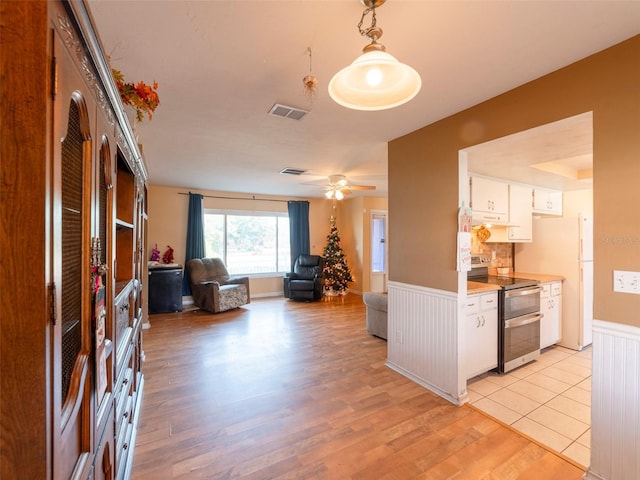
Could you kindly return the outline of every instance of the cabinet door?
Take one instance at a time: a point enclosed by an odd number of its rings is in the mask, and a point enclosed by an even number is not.
[[[533,208],[534,213],[550,215],[562,215],[563,208],[562,203],[562,191],[551,190],[539,188],[535,188],[533,194],[534,195]]]
[[[553,313],[552,317],[553,321],[551,325],[551,340],[554,345],[561,340],[562,334],[562,295],[560,294],[561,290],[561,282],[554,282],[551,286],[551,308],[550,313]]]
[[[540,323],[540,343],[541,349],[555,344],[561,339],[561,324],[560,320],[561,304],[561,296],[557,294],[559,290],[556,284],[560,285],[560,282],[546,283],[542,285],[543,290],[541,294],[541,312],[543,316]]]
[[[489,371],[497,366],[498,348],[497,350],[498,338],[497,321],[498,317],[497,308],[497,294],[492,293],[483,295],[469,296],[467,302],[467,308],[477,311],[467,316],[464,328],[465,370],[467,379]]]
[[[540,310],[543,316],[540,321],[540,348],[543,349],[553,344],[552,339],[553,335],[552,330],[553,330],[552,325],[553,323],[551,298],[541,298],[540,305]]]
[[[532,242],[532,188],[521,185],[509,185],[509,223],[517,225],[508,228],[508,238],[510,242]]]
[[[108,123],[98,115],[97,119],[96,166],[94,174],[95,184],[94,208],[92,208],[93,217],[92,246],[92,259],[93,285],[102,284],[100,297],[104,309],[94,308],[95,339],[94,343],[95,359],[95,406],[97,414],[96,427],[96,437],[100,436],[104,430],[107,414],[111,409],[112,402],[114,329],[113,328],[113,286],[112,277],[108,274],[113,252],[113,156],[112,152],[115,145]],[[96,301],[98,296],[96,291]]]
[[[52,176],[54,197],[52,203],[52,275],[56,288],[56,321],[53,327],[52,363],[53,403],[52,419],[54,471],[53,478],[71,478],[73,472],[79,478],[86,478],[92,466],[91,440],[92,432],[92,334],[91,241],[91,189],[92,155],[90,111],[95,111],[95,106],[65,47],[56,34],[54,42],[54,50],[58,66],[58,93],[54,102],[53,145],[53,169]]]
[[[482,309],[481,314],[481,324],[479,342],[479,346],[478,365],[483,373],[497,367],[498,361],[498,321],[497,294],[483,295],[494,299],[491,303],[494,307]],[[487,307],[487,301],[483,299],[483,305]]]
[[[490,223],[503,224],[508,222],[509,196],[508,184],[481,177],[471,177],[470,181],[471,203],[474,219],[486,223]]]

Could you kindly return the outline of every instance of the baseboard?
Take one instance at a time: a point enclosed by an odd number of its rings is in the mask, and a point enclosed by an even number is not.
[[[427,382],[401,367],[388,360],[384,364],[389,368],[404,376],[419,385],[457,406],[461,406],[467,400],[462,401],[459,399],[442,390],[436,386]]]
[[[261,293],[257,294],[251,293],[251,298],[257,298],[278,297],[284,297],[283,293],[284,292],[280,291],[278,292],[273,292]]]

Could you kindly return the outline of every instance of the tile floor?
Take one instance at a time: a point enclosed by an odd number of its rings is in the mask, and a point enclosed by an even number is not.
[[[539,360],[502,375],[490,372],[470,380],[468,386],[470,401],[472,405],[575,461],[586,468],[590,462],[591,361],[592,352],[590,347],[578,352],[558,346],[554,346],[544,350]]]

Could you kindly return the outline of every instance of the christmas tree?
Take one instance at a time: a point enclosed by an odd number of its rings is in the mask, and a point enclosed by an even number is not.
[[[340,239],[335,221],[335,217],[331,216],[330,221],[330,231],[327,237],[327,244],[323,252],[324,262],[323,274],[324,276],[324,286],[325,292],[329,295],[344,295],[346,292],[347,284],[353,280],[350,270],[347,265],[345,256],[340,246]]]

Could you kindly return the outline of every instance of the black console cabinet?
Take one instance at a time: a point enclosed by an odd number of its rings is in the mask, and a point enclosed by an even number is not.
[[[149,267],[149,280],[148,285],[149,289],[148,310],[149,314],[172,312],[179,312],[183,310],[182,299],[182,265],[177,265],[169,266],[159,265]]]

